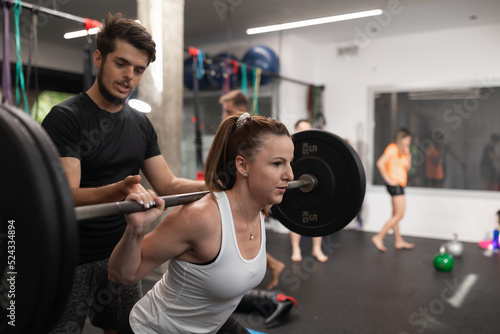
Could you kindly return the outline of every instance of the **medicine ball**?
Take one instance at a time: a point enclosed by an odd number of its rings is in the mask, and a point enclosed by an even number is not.
[[[279,74],[279,60],[277,56],[273,50],[266,46],[261,45],[257,45],[249,49],[245,54],[242,60],[244,64],[254,67],[260,67],[263,71],[275,74]],[[266,84],[272,81],[273,77],[266,75],[261,76],[260,84]],[[250,82],[252,79],[252,70],[249,69],[247,73],[247,77]]]

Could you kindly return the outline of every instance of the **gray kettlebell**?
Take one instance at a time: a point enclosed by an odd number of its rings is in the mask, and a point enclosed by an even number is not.
[[[453,240],[450,241],[445,244],[446,252],[453,256],[454,257],[459,257],[462,255],[464,247],[462,243],[457,240],[457,234],[452,235],[454,236]]]

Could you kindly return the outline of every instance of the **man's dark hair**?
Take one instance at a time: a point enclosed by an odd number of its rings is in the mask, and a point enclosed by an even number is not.
[[[151,36],[143,26],[133,20],[124,18],[120,12],[113,15],[110,12],[105,19],[101,28],[96,38],[96,47],[101,53],[104,60],[109,53],[113,52],[116,48],[116,39],[119,39],[129,43],[138,49],[146,51],[149,57],[149,62],[153,62],[156,58],[156,45]]]

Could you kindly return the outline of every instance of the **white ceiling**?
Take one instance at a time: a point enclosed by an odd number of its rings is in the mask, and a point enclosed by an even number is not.
[[[195,46],[202,43],[227,41],[229,35],[232,40],[244,36],[247,28],[263,25],[267,25],[379,8],[385,13],[377,19],[369,18],[329,24],[330,29],[313,27],[296,29],[292,32],[315,43],[353,41],[358,31],[383,36],[499,23],[500,21],[500,0],[185,0],[185,44]],[[127,17],[136,18],[136,0],[27,0],[26,3],[33,3],[49,9],[54,3],[58,11],[101,21],[108,12],[121,12]],[[38,35],[39,43],[49,43],[55,45],[81,48],[83,40],[66,41],[62,37],[64,32],[82,29],[76,23],[43,14],[39,14]],[[21,20],[21,33],[25,36],[29,35],[30,9],[23,9]]]

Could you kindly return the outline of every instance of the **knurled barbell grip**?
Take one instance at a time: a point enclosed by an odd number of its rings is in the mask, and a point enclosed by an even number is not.
[[[125,214],[149,210],[138,203],[134,201],[123,201],[121,202],[107,203],[75,207],[75,217],[77,221],[109,216]],[[171,207],[191,203],[201,198],[206,195],[209,191],[201,191],[203,192],[198,192],[175,195],[164,196],[160,197],[165,201],[165,207]]]
[[[77,221],[85,220],[116,215],[120,215],[149,210],[138,203],[134,201],[123,201],[119,202],[98,204],[76,207],[75,210],[75,217]],[[197,192],[159,197],[165,201],[165,207],[172,207],[187,204],[195,201],[206,195],[209,191],[204,191],[200,192]],[[291,181],[287,184],[289,189],[306,188],[312,189],[317,182],[314,177],[304,174],[297,180]]]

